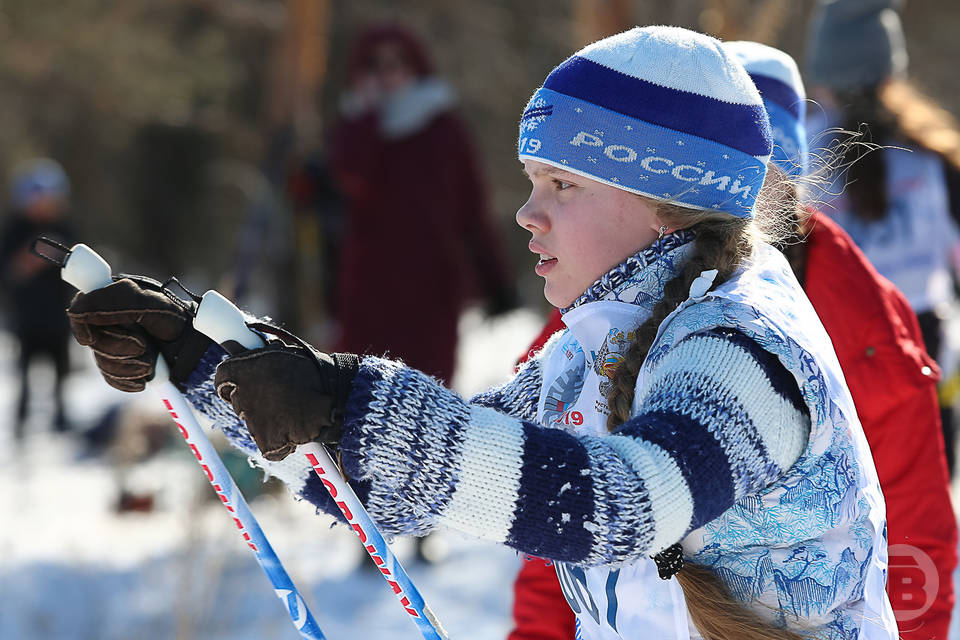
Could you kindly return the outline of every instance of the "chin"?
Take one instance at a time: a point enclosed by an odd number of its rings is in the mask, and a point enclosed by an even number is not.
[[[544,297],[551,305],[559,309],[565,308],[571,305],[580,295],[571,295],[568,293],[559,292],[552,290],[549,284],[544,284]]]

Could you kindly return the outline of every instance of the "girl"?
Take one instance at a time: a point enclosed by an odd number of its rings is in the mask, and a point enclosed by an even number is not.
[[[582,638],[743,638],[852,637],[895,638],[896,627],[885,592],[884,507],[872,461],[829,339],[781,255],[757,239],[766,205],[761,190],[771,149],[770,134],[760,96],[744,70],[714,39],[678,27],[644,27],[598,41],[558,65],[531,99],[520,122],[519,155],[533,188],[516,220],[528,232],[547,300],[563,310],[566,328],[510,381],[467,402],[415,370],[382,358],[317,354],[280,344],[226,359],[215,345],[198,356],[203,341],[190,326],[188,309],[129,279],[75,299],[69,312],[80,343],[93,345],[106,379],[116,386],[135,390],[151,377],[156,348],[173,361],[172,376],[238,445],[267,459],[263,464],[300,495],[322,506],[324,491],[300,456],[286,457],[301,443],[318,440],[339,446],[345,471],[358,481],[361,497],[385,532],[421,535],[442,524],[555,561]],[[239,424],[217,394],[246,422]]]
[[[875,461],[887,507],[891,553],[908,557],[889,568],[887,589],[903,640],[947,637],[953,598],[952,574],[955,567],[957,530],[951,506],[936,396],[937,366],[925,352],[916,318],[902,294],[874,270],[844,231],[820,212],[786,206],[784,218],[800,221],[800,227],[783,249],[794,272],[830,336],[846,378]],[[794,60],[784,52],[757,42],[728,42],[723,47],[739,59],[759,89],[770,120],[774,146],[772,163],[792,180],[782,183],[786,194],[795,191],[792,181],[802,182],[808,163],[804,123],[804,88]],[[524,563],[514,585],[514,627],[509,640],[568,640],[574,636],[574,614],[556,607],[564,598],[553,567],[536,558]],[[563,326],[559,311],[553,315],[535,345],[538,351],[549,337]],[[917,566],[936,567],[936,574],[926,574],[918,581]]]
[[[842,187],[842,194],[835,187],[825,209],[846,230],[876,269],[902,291],[917,315],[928,353],[940,363],[948,379],[956,374],[956,357],[945,341],[944,327],[957,301],[952,280],[960,238],[957,225],[960,214],[960,149],[958,125],[937,105],[920,95],[907,80],[907,53],[896,1],[850,2],[821,3],[813,20],[808,48],[812,93],[825,108],[815,115],[825,121],[820,126],[837,124],[846,130],[865,130],[871,141],[885,146],[881,151],[866,145],[846,144],[843,165],[850,168],[833,183]],[[941,418],[950,476],[955,470],[955,419],[948,385],[944,385]]]

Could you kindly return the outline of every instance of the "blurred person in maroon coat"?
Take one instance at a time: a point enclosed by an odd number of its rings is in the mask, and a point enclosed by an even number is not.
[[[478,160],[462,120],[455,113],[452,88],[437,77],[423,46],[409,31],[397,26],[375,26],[362,33],[354,45],[349,64],[349,89],[341,100],[342,116],[333,133],[330,161],[333,174],[347,204],[335,309],[339,326],[338,351],[379,354],[387,352],[448,383],[453,375],[459,315],[472,297],[484,299],[491,314],[515,307],[515,297],[500,237],[489,214]]]

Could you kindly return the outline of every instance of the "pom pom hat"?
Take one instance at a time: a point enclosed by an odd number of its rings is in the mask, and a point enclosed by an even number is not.
[[[742,63],[759,91],[769,117],[773,141],[772,160],[790,176],[801,176],[807,173],[809,165],[808,146],[804,122],[806,115],[806,96],[802,80],[795,60],[788,54],[775,48],[755,42],[739,41],[723,43],[723,47]]]
[[[719,40],[678,27],[653,26],[637,28],[600,40],[582,49],[555,68],[531,98],[521,119],[518,149],[520,160],[533,159],[631,192],[694,209],[714,209],[744,218],[753,216],[753,205],[763,182],[772,144],[768,121],[760,95],[741,64],[724,51]]]

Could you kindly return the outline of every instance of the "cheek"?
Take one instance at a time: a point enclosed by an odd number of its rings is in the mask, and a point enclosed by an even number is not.
[[[613,223],[618,232],[611,234],[610,241],[618,246],[624,258],[652,244],[657,238],[655,214],[646,206],[637,206],[637,200],[622,201],[616,219]]]
[[[596,233],[596,228],[587,231],[578,237],[572,251],[571,274],[576,281],[577,285],[584,288],[595,281],[621,260],[619,247],[614,244],[615,239],[605,235]]]
[[[617,264],[643,247],[646,239],[640,226],[635,221],[625,217],[607,218],[603,224],[592,230],[591,239],[592,250],[588,260],[604,269],[608,269]]]

